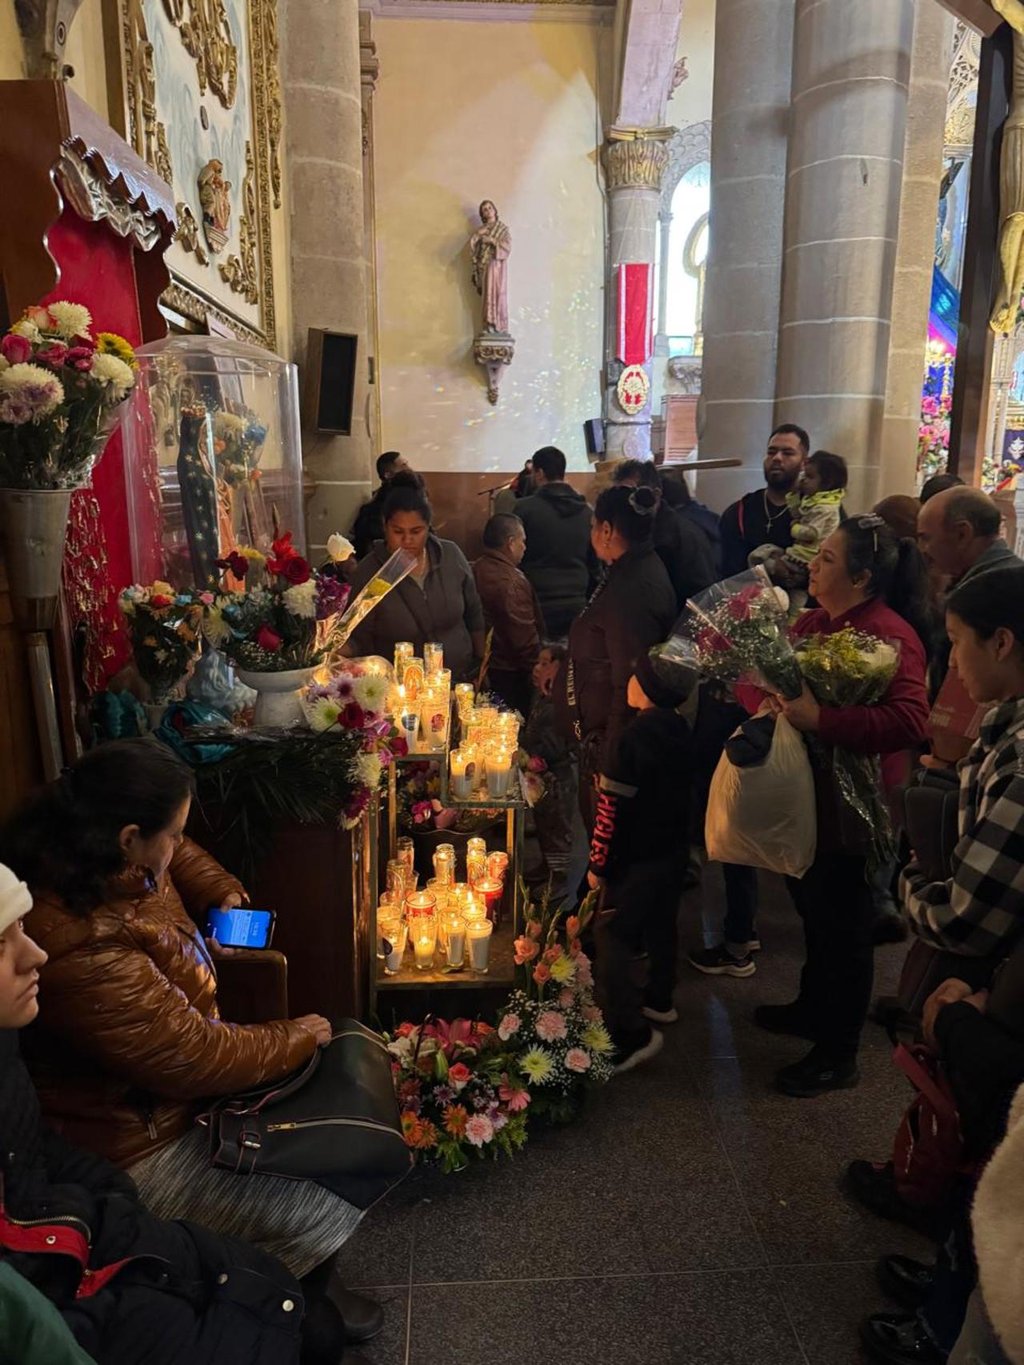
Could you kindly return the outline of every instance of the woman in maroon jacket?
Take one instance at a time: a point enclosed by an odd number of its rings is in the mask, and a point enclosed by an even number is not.
[[[899,668],[883,700],[875,706],[821,707],[807,687],[795,701],[772,699],[772,706],[802,732],[815,735],[822,745],[881,757],[884,777],[901,766],[903,753],[925,740],[928,715],[925,647],[921,639],[927,617],[927,582],[923,562],[912,540],[897,541],[879,516],[869,515],[848,519],[825,541],[810,568],[810,590],[820,607],[799,617],[793,635],[832,634],[849,626],[899,646]],[[841,799],[824,768],[815,767],[819,839],[814,863],[802,879],[789,879],[789,889],[805,927],[806,954],[798,998],[788,1005],[759,1007],[754,1018],[768,1030],[809,1039],[815,1045],[803,1060],[778,1072],[777,1087],[790,1096],[807,1097],[857,1084],[856,1053],[871,994],[873,971],[872,927],[874,916],[865,849],[852,845],[840,822]]]

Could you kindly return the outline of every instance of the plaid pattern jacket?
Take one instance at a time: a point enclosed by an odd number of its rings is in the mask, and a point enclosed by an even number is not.
[[[952,856],[950,881],[928,883],[915,862],[907,865],[900,882],[901,895],[915,933],[931,945],[968,956],[986,956],[1010,944],[1024,928],[1024,698],[1001,704],[986,715],[977,742],[960,767],[959,840]]]

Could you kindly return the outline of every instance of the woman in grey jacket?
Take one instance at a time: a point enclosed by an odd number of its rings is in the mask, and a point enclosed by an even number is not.
[[[353,656],[379,655],[390,660],[397,641],[411,641],[418,656],[422,657],[424,642],[435,641],[443,644],[445,664],[457,680],[470,676],[484,649],[484,619],[471,567],[456,543],[438,538],[431,530],[432,513],[428,498],[414,475],[396,474],[383,507],[385,540],[376,542],[357,567],[353,580],[353,595],[370,581],[390,555],[400,548],[418,556],[414,570],[375,608],[350,638],[347,651]]]

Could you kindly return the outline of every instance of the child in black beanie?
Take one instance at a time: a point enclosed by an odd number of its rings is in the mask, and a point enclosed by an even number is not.
[[[673,1004],[677,953],[677,913],[687,871],[691,764],[689,726],[674,709],[685,701],[695,679],[658,666],[657,651],[640,655],[628,684],[627,700],[636,713],[622,732],[614,754],[600,778],[597,814],[591,845],[588,882],[604,893],[595,923],[597,998],[618,1053],[617,1071],[626,1071],[655,1056],[664,1039],[649,1021],[673,1023],[678,1017]]]

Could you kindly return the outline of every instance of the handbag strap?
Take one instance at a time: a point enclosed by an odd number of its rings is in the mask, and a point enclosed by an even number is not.
[[[928,1063],[935,1060],[927,1049],[921,1047],[909,1048],[902,1043],[897,1045],[894,1054],[894,1062],[912,1084],[929,1102],[935,1111],[947,1117],[957,1118],[957,1111],[955,1105],[948,1094],[940,1087],[932,1073]]]

